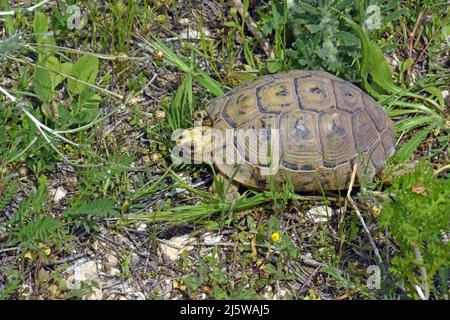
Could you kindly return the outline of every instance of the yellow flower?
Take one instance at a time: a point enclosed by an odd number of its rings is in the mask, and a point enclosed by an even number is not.
[[[41,249],[48,257],[51,253],[51,249],[47,246],[45,244],[39,243],[39,249]]]
[[[271,239],[275,242],[279,241],[280,237],[280,234],[278,232],[274,232],[273,234],[272,232]]]
[[[381,209],[379,207],[375,206],[373,206],[372,209],[372,211],[375,217],[378,217],[381,211]]]

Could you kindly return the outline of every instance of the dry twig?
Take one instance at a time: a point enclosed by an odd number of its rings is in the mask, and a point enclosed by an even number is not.
[[[366,233],[369,239],[369,241],[372,247],[380,265],[384,267],[384,264],[378,249],[371,235],[370,231],[367,226],[364,219],[361,214],[360,211],[355,202],[351,196],[351,192],[353,187],[356,175],[357,169],[357,163],[354,164],[354,165],[347,195],[348,200],[352,206]]]
[[[244,15],[244,8],[241,0],[234,0],[234,4],[242,18],[245,22],[249,30],[256,39],[267,56],[268,57],[273,59],[274,55],[273,51],[270,47],[269,41],[265,40],[265,39],[258,29],[257,25],[256,24],[252,18],[248,13]]]

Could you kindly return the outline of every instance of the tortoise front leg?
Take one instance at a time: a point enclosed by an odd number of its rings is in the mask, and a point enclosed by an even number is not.
[[[221,173],[219,173],[215,176],[214,181],[209,190],[211,192],[217,195],[222,195],[225,200],[230,201],[235,201],[239,199],[241,195],[238,191],[239,187],[237,183]]]

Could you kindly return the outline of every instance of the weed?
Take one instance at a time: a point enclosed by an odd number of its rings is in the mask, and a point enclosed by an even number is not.
[[[31,195],[21,202],[17,213],[12,217],[8,223],[8,228],[11,235],[10,239],[11,244],[19,244],[20,250],[25,257],[32,261],[36,260],[42,262],[46,262],[53,250],[60,250],[67,247],[67,242],[71,239],[63,223],[55,218],[43,215],[48,209],[49,203],[47,197],[47,180],[45,176],[41,176],[37,190]]]
[[[446,298],[448,294],[446,287],[446,280],[442,283],[439,278],[443,275],[448,277],[449,243],[444,238],[449,229],[448,213],[450,209],[450,181],[437,179],[429,165],[421,163],[414,172],[395,179],[392,186],[386,191],[390,194],[391,199],[385,203],[380,216],[380,224],[385,227],[395,240],[400,253],[393,258],[391,270],[395,278],[404,285],[409,297],[428,299],[431,295],[437,299]]]
[[[268,57],[266,64],[269,73],[275,73],[281,71],[285,71],[288,69],[289,61],[286,54],[286,40],[287,34],[288,12],[288,0],[284,0],[280,3],[276,1],[270,1],[270,5],[264,6],[262,6],[258,11],[258,15],[261,17],[259,22],[261,32],[265,36],[273,35],[273,53],[274,57]]]

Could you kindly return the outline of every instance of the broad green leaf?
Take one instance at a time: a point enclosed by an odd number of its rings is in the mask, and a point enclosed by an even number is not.
[[[47,56],[42,61],[38,63],[34,70],[34,91],[42,101],[48,102],[52,100],[54,95],[54,88],[62,81],[62,77],[53,71],[60,72],[61,66],[58,60],[55,56]]]
[[[78,98],[79,100],[77,106],[77,111],[75,115],[72,120],[75,123],[79,124],[91,122],[93,120],[94,120],[98,113],[99,105],[101,101],[101,97],[93,92],[92,90],[87,90],[82,93]]]
[[[441,121],[439,117],[440,116],[414,116],[416,117],[411,117],[397,121],[396,126],[397,130],[399,131],[403,131],[408,132],[415,128],[424,126],[430,124],[434,127],[440,127],[440,123]]]
[[[445,104],[443,96],[441,91],[436,87],[434,86],[430,86],[432,87],[427,87],[422,90],[424,90],[429,93],[436,97],[438,100],[439,101],[439,105],[443,108],[445,107]]]
[[[61,73],[64,74],[69,75],[72,67],[73,67],[73,64],[68,62],[64,63],[62,63],[61,66]]]
[[[408,70],[412,65],[414,61],[412,58],[409,58],[399,64],[399,71],[402,73]]]
[[[363,81],[364,87],[372,96],[379,97],[383,90],[392,93],[397,93],[402,90],[394,84],[389,66],[385,60],[381,49],[370,41],[362,28],[349,18],[344,16],[344,18],[347,22],[358,34],[361,42],[362,52],[362,56],[360,70],[360,75]],[[369,73],[374,84],[370,84],[368,80]]]
[[[55,74],[55,87],[62,82],[66,78],[65,75],[69,75],[73,64],[69,63],[62,63],[64,64],[60,64],[59,70],[59,74]]]
[[[47,17],[44,13],[40,12],[37,12],[34,19],[33,24],[33,28],[34,32],[36,35],[36,42],[39,44],[46,44],[55,46],[57,44],[56,43],[53,36],[51,35],[43,35],[49,32],[48,27]],[[42,51],[44,50],[39,50]]]
[[[70,70],[70,76],[74,78],[90,84],[94,84],[98,73],[99,61],[97,57],[90,55],[85,55],[80,58],[72,67]],[[73,79],[69,79],[68,82],[67,87],[70,93],[74,95],[82,94],[84,90],[86,90],[87,86],[80,82]]]
[[[267,60],[267,69],[269,72],[270,73],[275,73],[281,70],[282,66],[282,62],[278,59],[271,59]]]
[[[14,21],[12,16],[4,16],[3,18],[5,27],[9,36],[13,36],[15,33]],[[1,0],[0,5],[0,9],[1,9],[5,11],[9,11],[10,9],[9,1],[7,0]]]
[[[51,76],[50,71],[47,70],[43,68],[36,67],[34,70],[34,91],[39,98],[43,101],[49,102],[53,97],[53,82]]]
[[[61,71],[61,65],[58,59],[54,56],[49,56],[46,60],[44,66],[50,71],[52,80],[53,82],[53,89],[59,84],[64,80],[62,79],[64,79],[62,75],[60,75]]]
[[[253,72],[237,71],[233,71],[226,75],[227,76],[223,79],[223,83],[231,87],[235,87],[246,82],[256,78],[257,74]]]
[[[236,28],[236,29],[240,28],[240,25],[237,23],[233,21],[227,21],[223,23],[224,26],[232,28]]]
[[[420,132],[401,147],[396,153],[394,157],[395,162],[399,163],[403,163],[409,159],[410,157],[415,151],[419,145],[428,135],[431,131],[433,127],[427,127]]]
[[[194,80],[198,82],[205,88],[211,92],[216,97],[224,95],[224,93],[220,86],[217,83],[217,82],[204,72],[201,72],[195,76]]]

